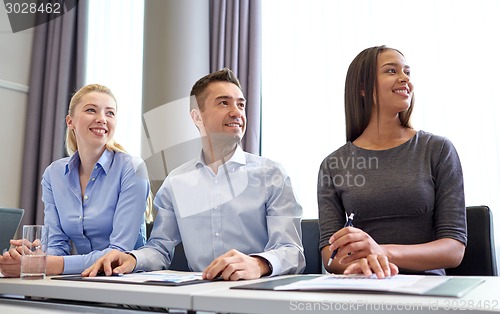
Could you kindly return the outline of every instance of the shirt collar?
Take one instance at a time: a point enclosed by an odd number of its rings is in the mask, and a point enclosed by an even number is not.
[[[246,160],[244,151],[243,150],[239,144],[238,144],[236,149],[233,155],[229,161],[227,162],[231,162],[241,164],[243,165],[246,164]]]
[[[69,159],[67,165],[66,163],[65,171],[65,175],[69,173],[68,172],[76,170],[78,170],[78,167],[80,163],[80,160],[78,151],[76,151]]]
[[[111,166],[115,152],[107,149],[105,149],[103,153],[97,162],[96,165],[100,165],[103,169],[106,174],[107,174]]]
[[[226,162],[227,164],[232,163],[242,164],[242,165],[246,164],[246,160],[244,151],[243,150],[239,144],[238,144],[234,153],[230,159]],[[203,149],[196,160],[195,161],[196,166],[200,165],[207,166],[204,160],[203,151]]]
[[[107,174],[111,166],[114,155],[114,151],[111,151],[107,149],[105,149],[101,156],[98,160],[96,164],[96,166],[100,165],[106,174]],[[71,171],[78,171],[79,163],[80,165],[80,160],[78,151],[76,151],[70,158],[65,168],[65,174],[66,174]]]

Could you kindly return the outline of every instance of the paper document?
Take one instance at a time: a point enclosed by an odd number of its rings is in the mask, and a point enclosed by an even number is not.
[[[169,273],[148,272],[144,272],[140,273],[136,273],[126,274],[114,276],[83,277],[88,280],[102,281],[104,278],[106,281],[129,282],[141,283],[150,282],[162,282],[181,283],[193,281],[198,280],[203,280],[201,273]]]
[[[368,277],[357,275],[327,275],[308,280],[303,280],[275,287],[274,290],[351,290],[380,291],[415,294],[424,294],[428,291],[444,283],[450,279],[449,277],[437,276],[403,275],[398,275],[383,279],[378,279],[374,276]]]

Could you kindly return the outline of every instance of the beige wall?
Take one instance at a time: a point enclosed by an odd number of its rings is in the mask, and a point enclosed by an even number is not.
[[[190,0],[175,1],[149,0],[145,2],[144,34],[143,104],[144,118],[141,157],[145,160],[147,165],[153,192],[155,193],[170,170],[199,155],[201,147],[199,140],[199,133],[193,123],[189,114],[189,93],[194,82],[209,72],[209,56],[208,52],[209,42],[209,10],[208,1]]]
[[[33,30],[28,30],[16,33],[12,32],[6,10],[0,9],[0,104],[1,118],[0,129],[0,207],[19,207],[21,194],[21,182],[22,160],[27,99],[26,89],[28,84]]]

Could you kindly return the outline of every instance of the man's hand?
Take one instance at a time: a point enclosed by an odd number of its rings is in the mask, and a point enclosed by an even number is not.
[[[264,258],[256,256],[249,256],[234,249],[217,258],[203,271],[202,275],[203,279],[211,280],[220,276],[225,280],[230,280],[234,281],[242,279],[255,279],[259,278],[263,275],[269,274],[270,270],[266,260]]]
[[[95,277],[101,270],[106,276],[110,276],[113,274],[121,274],[128,273],[132,272],[136,265],[136,260],[133,255],[127,254],[117,250],[113,250],[108,253],[99,259],[91,266],[82,272],[81,275],[84,277]]]

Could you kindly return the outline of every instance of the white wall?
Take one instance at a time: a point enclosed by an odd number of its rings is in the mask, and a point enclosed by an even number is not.
[[[27,100],[27,92],[17,91],[16,88],[25,89],[28,84],[33,33],[32,29],[16,33],[12,32],[7,14],[4,9],[0,9],[0,110],[2,119],[0,125],[0,207],[20,207],[22,160]]]

